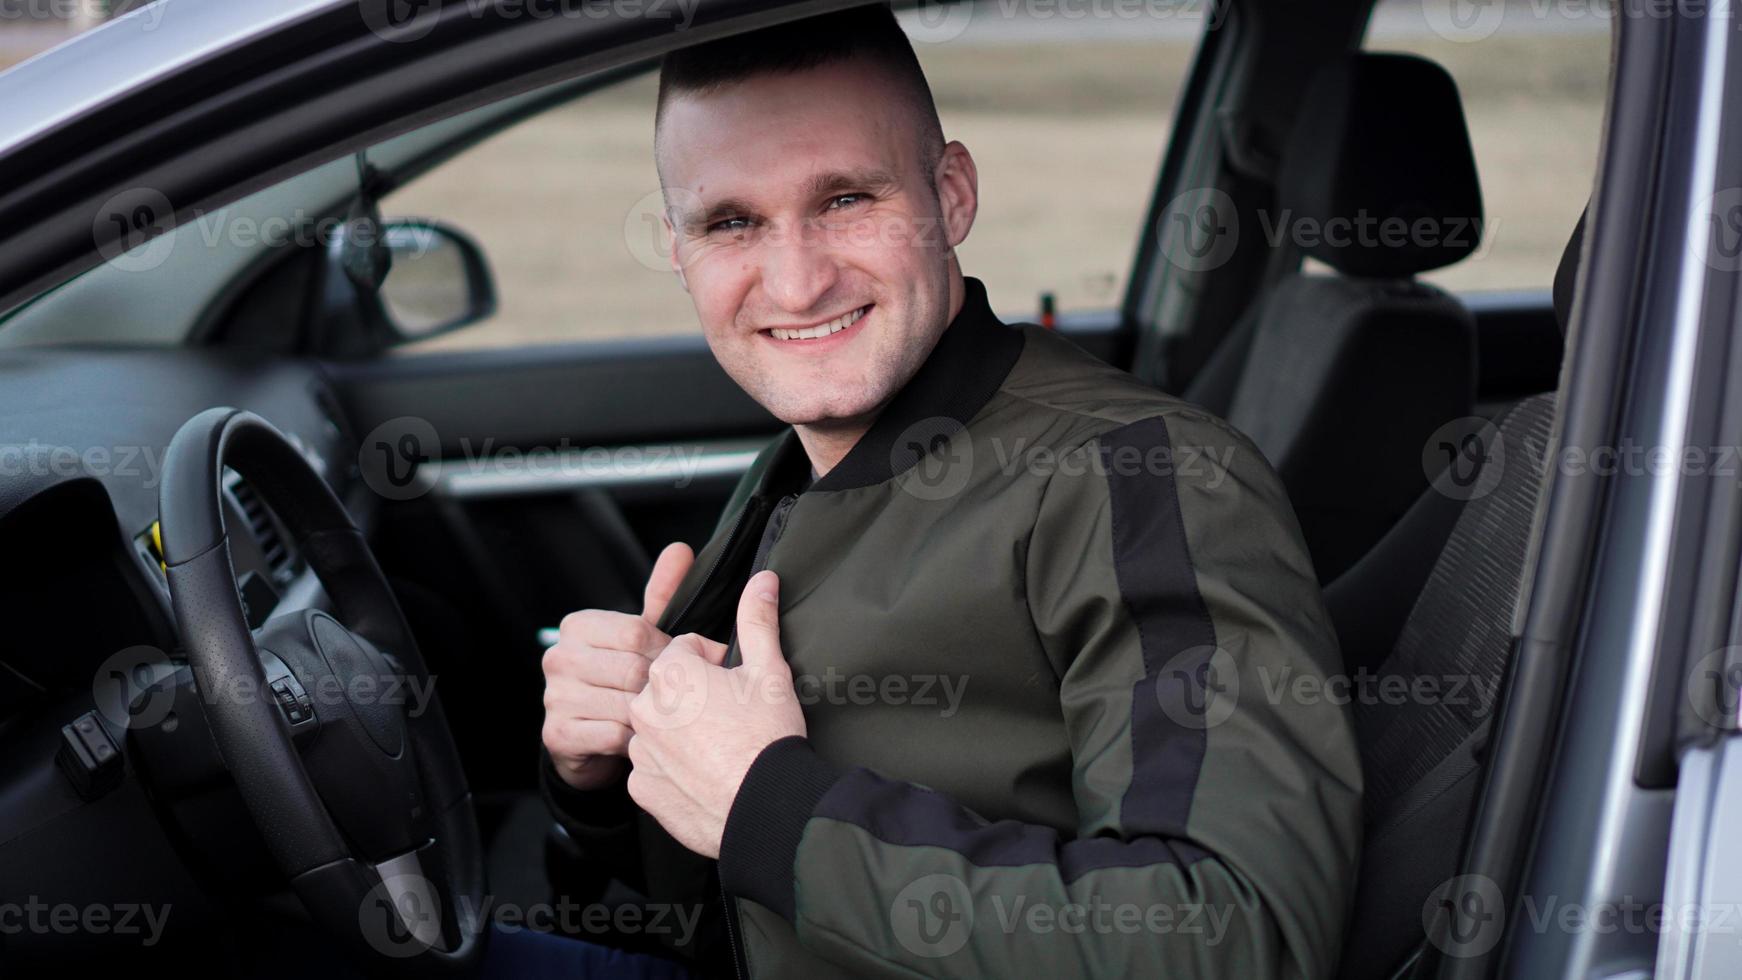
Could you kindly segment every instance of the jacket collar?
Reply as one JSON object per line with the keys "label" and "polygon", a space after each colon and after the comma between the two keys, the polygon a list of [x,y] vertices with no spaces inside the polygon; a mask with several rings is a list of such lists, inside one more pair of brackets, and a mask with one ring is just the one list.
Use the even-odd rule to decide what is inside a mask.
{"label": "jacket collar", "polygon": [[[887,481],[918,462],[918,455],[899,446],[904,433],[921,423],[928,432],[948,432],[965,426],[996,392],[1014,366],[1024,346],[1023,332],[998,320],[991,310],[982,281],[964,276],[964,304],[913,377],[890,401],[867,431],[835,468],[805,489],[829,492],[864,487]],[[794,430],[788,429],[777,456],[805,455]],[[808,473],[808,462],[769,466],[766,476],[793,472]]]}

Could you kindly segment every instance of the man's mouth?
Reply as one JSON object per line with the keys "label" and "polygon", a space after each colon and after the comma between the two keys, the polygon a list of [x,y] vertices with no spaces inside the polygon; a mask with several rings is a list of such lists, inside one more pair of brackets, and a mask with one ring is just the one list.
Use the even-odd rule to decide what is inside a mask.
{"label": "man's mouth", "polygon": [[824,323],[809,327],[792,329],[786,328],[771,328],[766,331],[773,339],[780,341],[804,341],[821,339],[843,331],[855,325],[868,313],[874,304],[868,304]]}

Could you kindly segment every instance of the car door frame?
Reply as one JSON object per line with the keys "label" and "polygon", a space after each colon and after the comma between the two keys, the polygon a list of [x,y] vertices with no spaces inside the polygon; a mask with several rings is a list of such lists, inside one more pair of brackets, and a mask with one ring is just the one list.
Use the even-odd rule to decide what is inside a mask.
{"label": "car door frame", "polygon": [[1486,782],[1460,874],[1440,896],[1443,928],[1433,936],[1439,977],[1644,976],[1662,952],[1653,930],[1560,926],[1555,908],[1596,915],[1664,901],[1681,739],[1688,718],[1682,705],[1689,666],[1704,654],[1699,637],[1731,635],[1742,500],[1734,478],[1678,463],[1644,469],[1590,465],[1625,446],[1661,447],[1668,452],[1736,444],[1738,428],[1726,386],[1737,367],[1738,272],[1703,259],[1717,192],[1742,174],[1742,129],[1723,112],[1742,97],[1742,46],[1732,41],[1727,18],[1655,15],[1648,0],[1622,2],[1604,140],[1572,316],[1540,530]]}

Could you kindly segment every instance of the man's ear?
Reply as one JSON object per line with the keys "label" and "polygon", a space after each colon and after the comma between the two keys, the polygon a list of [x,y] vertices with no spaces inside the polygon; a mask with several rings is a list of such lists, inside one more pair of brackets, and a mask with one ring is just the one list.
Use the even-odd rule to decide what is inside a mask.
{"label": "man's ear", "polygon": [[947,248],[952,249],[964,241],[972,227],[977,213],[978,195],[977,167],[967,148],[958,141],[950,141],[945,146],[935,173],[935,178]]}

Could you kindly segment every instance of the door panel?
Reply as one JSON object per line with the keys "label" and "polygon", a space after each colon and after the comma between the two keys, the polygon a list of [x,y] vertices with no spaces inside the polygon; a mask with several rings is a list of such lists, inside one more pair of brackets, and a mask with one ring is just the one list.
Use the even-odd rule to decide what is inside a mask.
{"label": "door panel", "polygon": [[357,434],[366,478],[388,461],[402,476],[417,467],[422,476],[397,486],[370,479],[381,497],[374,546],[431,661],[475,787],[481,794],[530,788],[543,711],[540,629],[557,625],[565,613],[585,607],[638,611],[651,557],[673,539],[698,547],[707,539],[735,483],[780,425],[724,374],[699,336],[383,358],[366,364],[331,365],[331,375]]}

